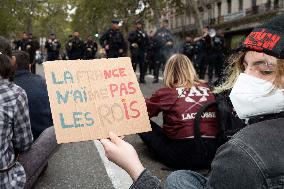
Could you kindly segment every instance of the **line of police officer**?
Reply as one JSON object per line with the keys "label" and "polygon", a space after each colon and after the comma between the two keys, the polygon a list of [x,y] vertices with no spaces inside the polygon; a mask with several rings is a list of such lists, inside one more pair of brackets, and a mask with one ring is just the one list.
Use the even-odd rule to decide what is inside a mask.
{"label": "line of police officer", "polygon": [[[75,31],[72,36],[70,35],[68,40],[65,45],[66,55],[63,55],[62,59],[67,59],[71,60],[84,59],[86,60],[91,59],[95,59],[98,47],[98,46],[93,37],[90,34],[85,42],[80,38],[80,36],[79,32]],[[56,39],[55,34],[51,33],[49,38],[46,42],[45,47],[47,50],[47,60],[49,61],[58,60],[59,58],[59,54],[61,46],[60,42]]]}
{"label": "line of police officer", "polygon": [[69,36],[69,40],[67,42],[65,46],[67,55],[69,60],[83,59],[87,60],[91,59],[95,59],[98,48],[98,46],[96,42],[95,41],[93,36],[89,35],[86,41],[84,42],[80,37],[80,36],[79,32],[76,31],[72,34],[74,35]]}
{"label": "line of police officer", "polygon": [[[178,52],[182,53],[188,56],[194,65],[200,78],[204,79],[208,67],[208,78],[209,82],[213,82],[213,78],[220,78],[222,73],[224,62],[224,38],[213,30],[209,31],[209,26],[202,29],[202,36],[193,39],[191,36],[187,36],[185,41],[181,48],[177,48],[177,44],[174,44],[175,40],[173,35],[168,28],[169,20],[163,20],[162,25],[154,34],[151,32],[149,37],[143,29],[143,24],[141,20],[137,20],[135,24],[135,29],[128,34],[128,39],[132,63],[135,72],[138,64],[139,66],[140,76],[139,83],[145,83],[145,74],[149,68],[151,73],[153,70],[154,79],[153,83],[157,83],[158,81],[160,69],[164,70],[164,65],[168,59],[173,53]],[[127,45],[122,33],[119,30],[119,20],[112,20],[111,28],[104,33],[100,39],[100,44],[105,50],[107,58],[115,58],[127,55]]]}
{"label": "line of police officer", "polygon": [[[139,66],[140,77],[139,82],[141,83],[145,83],[145,75],[148,69],[154,76],[153,83],[157,83],[159,80],[160,69],[164,70],[164,66],[168,58],[174,53],[178,51],[188,56],[193,63],[200,78],[204,79],[208,66],[208,73],[209,81],[213,80],[215,70],[215,77],[220,77],[223,69],[224,55],[224,39],[221,35],[214,33],[210,35],[209,28],[205,27],[202,31],[202,36],[193,39],[190,35],[186,36],[185,41],[179,49],[175,47],[173,35],[168,28],[168,20],[163,20],[162,25],[155,33],[151,32],[149,37],[143,29],[143,23],[140,19],[135,22],[135,29],[128,34],[129,49],[130,49],[132,64],[135,72],[138,64]],[[66,51],[66,56],[62,56],[62,59],[68,59],[72,60],[81,59],[94,59],[98,50],[98,46],[91,34],[85,42],[80,37],[79,32],[75,31],[69,38],[65,45]],[[100,44],[105,50],[107,58],[113,58],[122,57],[127,55],[127,44],[122,33],[119,29],[119,20],[112,20],[111,28],[104,33],[99,40]],[[30,59],[32,66],[32,70],[35,74],[35,66],[34,62],[36,49],[39,49],[39,45],[38,41],[25,33],[24,32],[22,39],[15,42],[16,49],[27,51],[30,55]],[[46,41],[45,46],[47,53],[47,61],[59,60],[60,56],[60,52],[61,44],[53,32]]]}
{"label": "line of police officer", "polygon": [[[67,59],[67,58],[71,60],[82,59],[94,59],[96,55],[98,47],[98,46],[93,37],[94,36],[89,36],[87,40],[84,42],[79,36],[79,32],[74,32],[69,38],[65,46],[67,55],[69,57],[62,57],[62,59]],[[34,74],[35,72],[35,61],[36,51],[40,48],[40,44],[36,38],[33,38],[32,34],[28,34],[24,32],[21,39],[19,40],[15,40],[14,43],[14,49],[16,50],[20,50],[25,51],[29,54],[30,58],[31,70]],[[47,52],[47,56],[46,60],[48,61],[52,61],[60,59],[60,54],[61,44],[54,33],[51,33],[45,43],[44,47],[45,47]]]}
{"label": "line of police officer", "polygon": [[204,79],[208,67],[208,81],[213,82],[214,75],[217,80],[221,78],[222,73],[224,65],[225,49],[224,38],[221,33],[216,32],[213,28],[209,30],[209,27],[204,27],[202,31],[202,36],[194,38],[194,39],[189,35],[186,36],[185,41],[181,48],[181,53],[185,54],[194,64],[194,66],[200,78]]}
{"label": "line of police officer", "polygon": [[[141,20],[137,20],[135,30],[130,32],[128,37],[128,41],[130,44],[130,49],[133,68],[136,72],[137,65],[139,65],[140,77],[140,83],[145,83],[145,74],[149,65],[152,70],[154,70],[154,83],[158,83],[159,72],[160,68],[163,68],[166,61],[173,51],[173,36],[168,29],[168,20],[163,20],[163,26],[152,36],[148,37],[146,33],[143,29],[143,24]],[[69,38],[65,45],[66,51],[66,55],[61,58],[73,60],[80,59],[94,59],[98,48],[97,44],[91,35],[85,43],[79,36],[79,32],[74,32]],[[119,30],[119,20],[113,20],[112,23],[111,28],[104,33],[100,39],[100,44],[105,50],[107,58],[115,58],[125,56],[127,55],[127,44],[123,37],[123,35]],[[35,53],[39,48],[39,43],[34,39],[28,38],[24,33],[22,40],[16,41],[16,49],[28,51],[31,58],[31,63],[35,69],[34,61]],[[51,33],[45,44],[45,47],[47,51],[47,61],[59,60],[61,45],[54,33]]]}
{"label": "line of police officer", "polygon": [[[168,29],[168,20],[164,20],[161,28],[152,36],[148,37],[147,33],[143,29],[143,24],[141,20],[137,20],[135,24],[135,30],[131,31],[128,36],[129,47],[131,54],[131,58],[134,71],[136,71],[137,64],[139,66],[140,76],[139,83],[145,83],[145,74],[149,66],[151,70],[154,70],[154,79],[153,83],[158,83],[159,71],[161,67],[164,67],[164,65],[169,56],[174,52],[174,43],[173,36]],[[112,23],[111,28],[104,33],[100,39],[100,45],[104,48],[106,52],[107,58],[115,58],[123,56],[126,56],[127,46],[122,34],[119,30],[119,20],[113,20]]]}

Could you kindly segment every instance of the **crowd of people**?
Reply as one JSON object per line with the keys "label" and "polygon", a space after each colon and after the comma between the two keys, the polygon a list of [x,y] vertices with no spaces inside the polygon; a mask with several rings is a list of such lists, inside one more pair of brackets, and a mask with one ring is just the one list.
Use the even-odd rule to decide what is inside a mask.
{"label": "crowd of people", "polygon": [[[76,31],[70,36],[65,44],[64,51],[60,42],[56,37],[55,33],[51,33],[45,43],[44,47],[46,50],[46,61],[52,61],[60,59],[68,60],[85,59],[87,60],[101,57],[114,58],[128,56],[128,49],[129,49],[134,71],[139,67],[139,83],[145,83],[145,74],[153,74],[154,78],[153,83],[158,83],[160,71],[164,71],[165,64],[169,57],[175,53],[181,53],[187,56],[193,63],[199,77],[204,80],[208,68],[208,78],[209,82],[213,82],[221,77],[224,65],[225,48],[224,43],[224,37],[213,29],[206,27],[202,30],[201,36],[194,38],[192,34],[186,35],[183,43],[178,43],[176,38],[171,32],[168,27],[169,23],[168,20],[163,20],[162,25],[154,34],[151,30],[149,33],[143,30],[143,21],[140,19],[135,21],[135,26],[134,30],[130,31],[126,41],[119,27],[119,20],[114,19],[111,23],[111,28],[102,34],[97,43],[93,35],[89,35],[85,41],[80,38],[80,34]],[[14,41],[14,49],[27,52],[30,56],[30,62],[32,66],[32,72],[35,73],[35,62],[43,63],[42,53],[38,51],[40,47],[38,40],[31,35],[24,32],[21,39]],[[106,55],[102,56],[97,54],[99,47],[98,42]],[[35,56],[37,51],[40,56]]]}
{"label": "crowd of people", "polygon": [[65,51],[61,54],[61,43],[56,37],[56,33],[51,33],[45,42],[44,47],[46,50],[46,58],[43,58],[42,52],[40,52],[40,45],[38,40],[30,33],[23,32],[21,39],[13,41],[13,49],[16,50],[23,51],[28,53],[30,58],[30,63],[32,66],[32,73],[35,73],[35,63],[41,63],[45,60],[48,61],[52,61],[62,59],[68,59],[72,60],[81,59],[95,59],[98,48],[98,46],[94,39],[94,38],[91,34],[84,42],[80,37],[80,33],[76,31],[70,36],[65,45]]}
{"label": "crowd of people", "polygon": [[[128,39],[134,71],[139,63],[140,71],[139,83],[145,83],[146,63],[150,55],[153,55],[154,83],[158,82],[159,69],[164,69],[164,86],[153,94],[151,98],[145,99],[148,112],[150,118],[163,112],[163,126],[151,121],[152,131],[138,134],[151,153],[161,162],[167,166],[179,170],[170,174],[163,185],[148,169],[143,166],[133,146],[121,139],[113,133],[109,133],[109,139],[101,139],[107,157],[126,171],[133,179],[132,189],[162,188],[169,189],[185,189],[222,188],[226,189],[261,188],[284,188],[284,166],[284,144],[283,140],[284,124],[284,15],[280,15],[253,30],[247,37],[238,50],[228,60],[229,66],[221,84],[212,89],[204,79],[206,67],[211,66],[222,67],[224,57],[222,53],[223,39],[217,34],[213,35],[206,26],[203,30],[203,35],[195,38],[188,36],[185,43],[177,50],[174,45],[175,41],[167,28],[168,20],[163,21],[163,26],[152,36],[148,36],[143,30],[141,19],[135,23],[136,29],[128,34]],[[31,188],[35,182],[48,166],[48,160],[57,147],[45,81],[43,78],[33,73],[34,57],[34,49],[38,49],[38,42],[30,35],[24,34],[23,39],[15,42],[16,50],[12,52],[12,47],[7,39],[0,37],[0,114],[1,126],[0,133],[1,137],[0,150],[0,188]],[[118,29],[118,20],[112,20],[112,26],[100,39],[100,44],[105,50],[108,58],[126,56],[127,46],[122,34]],[[78,31],[73,33],[66,45],[68,59],[94,59],[98,47],[91,35],[85,43],[80,39]],[[52,33],[45,44],[50,62],[59,58],[58,50],[62,46]],[[194,171],[201,169],[209,169],[210,173],[206,176]],[[209,80],[214,78],[209,72]],[[149,52],[150,48],[158,48],[153,51]],[[213,60],[214,64],[210,65],[209,60]],[[221,77],[221,73],[217,72],[217,77]]]}
{"label": "crowd of people", "polygon": [[140,83],[145,83],[145,73],[151,73],[154,75],[154,79],[153,83],[158,83],[160,70],[164,71],[165,64],[171,55],[175,53],[181,53],[187,56],[193,63],[198,75],[202,79],[204,79],[208,68],[208,80],[213,83],[214,79],[218,80],[221,77],[224,65],[225,47],[224,37],[222,36],[221,32],[217,32],[213,29],[211,29],[207,26],[202,31],[202,36],[194,38],[192,34],[187,34],[182,44],[177,43],[177,40],[169,29],[169,24],[168,20],[163,20],[161,28],[160,28],[154,33],[150,31],[149,35],[143,29],[143,21],[139,19],[135,23],[135,29],[128,34],[127,40],[129,45],[125,41],[122,34],[119,30],[119,20],[113,20],[111,27],[100,39],[101,46],[105,49],[107,58],[115,58],[127,55],[127,46],[129,46],[134,71],[136,71],[137,65],[139,65]]}
{"label": "crowd of people", "polygon": [[[164,83],[165,87],[156,91],[150,99],[145,100],[150,117],[156,116],[159,112],[163,112],[163,125],[159,126],[151,121],[152,131],[145,133],[139,134],[151,152],[162,162],[168,166],[179,169],[169,175],[164,184],[146,168],[142,164],[133,146],[111,132],[108,139],[101,140],[108,158],[126,171],[133,180],[132,189],[207,189],[211,188],[222,189],[238,189],[283,188],[284,166],[284,144],[283,140],[284,124],[284,21],[284,15],[282,14],[267,23],[255,28],[247,37],[238,50],[229,60],[229,65],[227,77],[222,84],[214,89],[213,96],[206,84],[197,77],[190,60],[183,55],[175,54],[167,62],[164,74]],[[209,174],[205,176],[193,170],[207,167],[211,169]],[[214,96],[216,97],[215,103],[210,101],[214,101]]]}

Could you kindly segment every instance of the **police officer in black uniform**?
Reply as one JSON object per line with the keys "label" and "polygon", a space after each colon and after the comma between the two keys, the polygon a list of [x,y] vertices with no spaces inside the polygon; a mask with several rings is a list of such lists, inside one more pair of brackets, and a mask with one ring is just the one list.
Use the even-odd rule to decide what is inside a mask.
{"label": "police officer in black uniform", "polygon": [[61,47],[61,43],[60,43],[57,38],[56,40],[56,35],[53,33],[52,32],[49,36],[49,38],[45,43],[45,47],[47,50],[47,61],[51,61],[58,60],[59,58],[59,52]]}
{"label": "police officer in black uniform", "polygon": [[139,82],[141,83],[145,83],[145,73],[146,69],[145,64],[146,53],[148,42],[148,37],[145,31],[143,31],[143,24],[141,20],[137,20],[136,23],[136,28],[135,30],[130,32],[128,38],[128,39],[130,46],[131,58],[134,71],[136,71],[137,64],[139,64],[140,78]]}
{"label": "police officer in black uniform", "polygon": [[146,49],[146,64],[145,62],[146,66],[145,72],[146,74],[148,70],[149,72],[149,74],[153,74],[154,68],[154,57],[156,52],[155,49],[155,42],[153,38],[153,31],[150,31],[149,35],[148,36],[148,47]]}
{"label": "police officer in black uniform", "polygon": [[94,39],[92,35],[89,35],[87,41],[85,41],[84,46],[84,59],[88,60],[93,59],[95,59],[98,47],[98,46]]}
{"label": "police officer in black uniform", "polygon": [[196,62],[197,72],[199,76],[200,79],[204,79],[205,77],[206,72],[208,64],[208,52],[210,48],[211,44],[211,39],[209,35],[209,27],[207,26],[202,29],[202,36],[198,37],[197,36],[194,40],[196,44]]}
{"label": "police officer in black uniform", "polygon": [[110,29],[105,32],[100,39],[100,43],[103,48],[104,48],[106,52],[107,58],[115,58],[119,57],[126,56],[127,47],[126,43],[122,34],[119,30],[119,20],[115,20],[112,20],[112,24]]}
{"label": "police officer in black uniform", "polygon": [[23,38],[14,42],[15,44],[15,50],[28,51],[29,48],[30,50],[31,44],[29,43],[29,39],[27,33],[23,32],[22,37]]}
{"label": "police officer in black uniform", "polygon": [[68,41],[66,49],[67,51],[68,57],[69,55],[69,60],[73,60],[82,59],[84,58],[84,43],[79,36],[80,35],[79,32],[75,31],[73,34],[73,37]]}
{"label": "police officer in black uniform", "polygon": [[16,46],[15,49],[17,50],[21,50],[27,52],[29,54],[31,67],[31,72],[35,74],[36,72],[35,58],[36,52],[39,48],[40,46],[38,41],[34,38],[33,37],[31,33],[28,36],[27,33],[23,32],[22,37],[22,39],[16,42]]}
{"label": "police officer in black uniform", "polygon": [[218,80],[221,78],[223,70],[224,60],[225,55],[224,54],[225,47],[224,46],[224,39],[220,34],[220,32],[217,32],[216,34],[215,30],[210,30],[213,32],[209,32],[209,34],[211,38],[211,43],[212,45],[209,52],[208,57],[209,66],[208,71],[208,76],[209,82],[213,82],[214,73],[217,80]]}
{"label": "police officer in black uniform", "polygon": [[189,35],[188,34],[185,38],[185,42],[183,44],[181,48],[181,53],[187,56],[192,62],[194,64],[195,61],[196,47],[194,43],[193,38]]}
{"label": "police officer in black uniform", "polygon": [[73,37],[73,36],[71,33],[68,37],[68,39],[65,44],[65,47],[66,55],[63,55],[63,60],[66,59],[64,60],[68,60],[70,56],[70,53],[72,45],[71,40]]}
{"label": "police officer in black uniform", "polygon": [[34,37],[33,37],[32,33],[29,33],[28,39],[29,37],[29,41],[31,44],[31,48],[29,52],[31,65],[31,72],[35,74],[36,72],[36,67],[35,60],[36,52],[40,47],[39,41]]}
{"label": "police officer in black uniform", "polygon": [[163,20],[162,27],[156,31],[155,35],[154,36],[154,40],[156,44],[156,49],[159,49],[156,54],[154,58],[155,65],[154,72],[154,79],[153,83],[158,83],[159,81],[158,76],[159,78],[159,72],[161,65],[163,68],[167,60],[171,55],[174,51],[174,41],[173,36],[169,29],[168,28],[168,20]]}

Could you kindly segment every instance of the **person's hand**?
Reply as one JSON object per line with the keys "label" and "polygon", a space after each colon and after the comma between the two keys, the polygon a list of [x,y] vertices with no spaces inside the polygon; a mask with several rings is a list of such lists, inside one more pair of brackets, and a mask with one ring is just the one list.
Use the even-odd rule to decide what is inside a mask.
{"label": "person's hand", "polygon": [[100,141],[102,144],[104,148],[106,157],[111,161],[119,166],[127,172],[131,177],[135,182],[144,170],[144,168],[138,157],[137,153],[133,147],[133,146],[121,139],[116,135],[110,131],[109,135],[110,139],[101,139]]}
{"label": "person's hand", "polygon": [[119,52],[120,54],[123,53],[123,49],[119,49]]}
{"label": "person's hand", "polygon": [[109,45],[105,45],[105,50],[109,50]]}

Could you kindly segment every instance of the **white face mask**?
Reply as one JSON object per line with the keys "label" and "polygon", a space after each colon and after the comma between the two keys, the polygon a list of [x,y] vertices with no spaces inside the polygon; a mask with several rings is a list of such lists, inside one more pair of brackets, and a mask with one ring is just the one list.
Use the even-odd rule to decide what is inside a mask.
{"label": "white face mask", "polygon": [[241,73],[238,78],[230,94],[230,98],[232,103],[239,118],[244,119],[259,115],[271,114],[278,113],[284,110],[284,97],[283,90],[272,88],[274,87],[272,83],[268,81],[264,80],[242,73]]}

